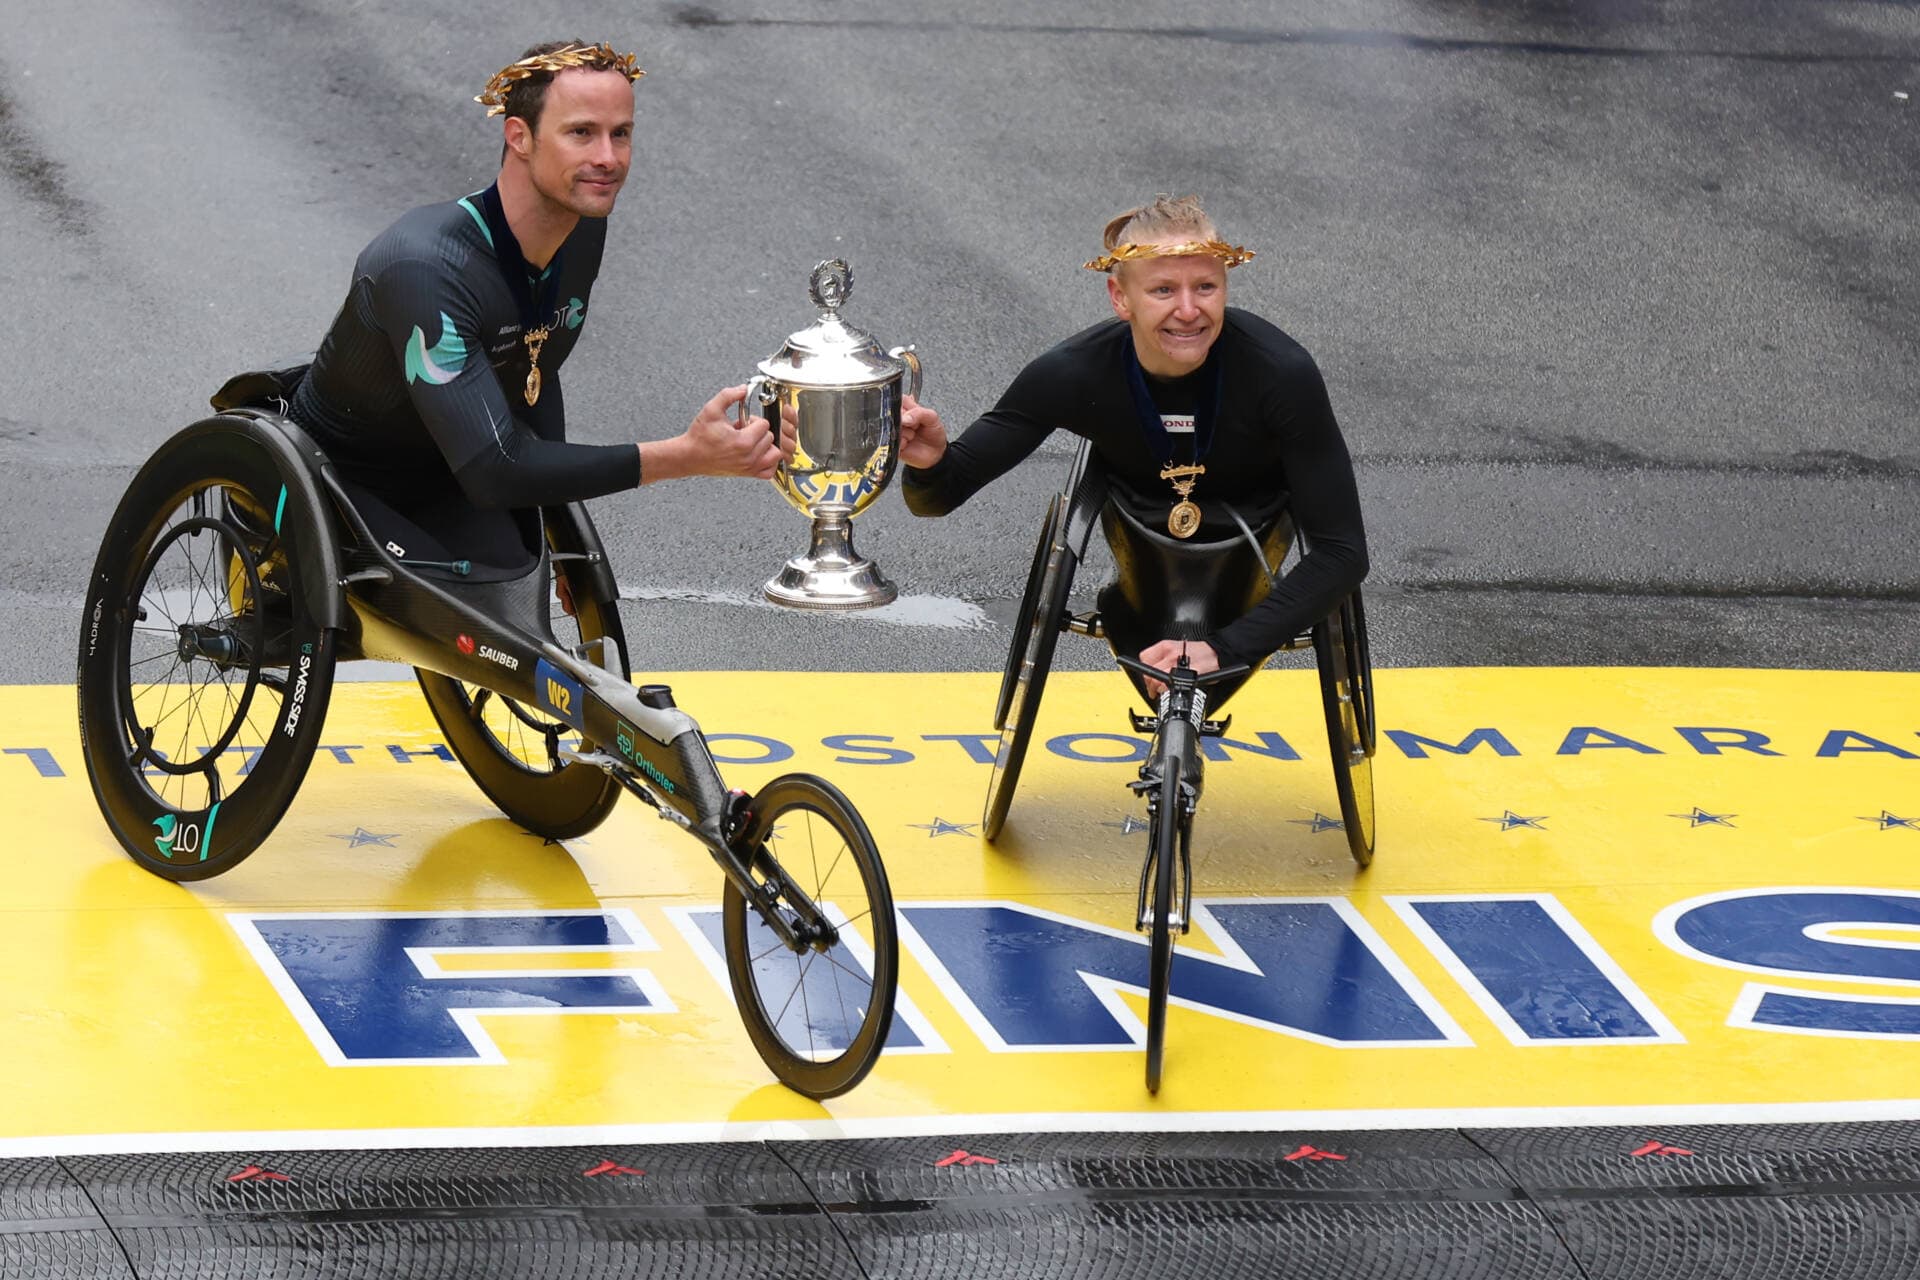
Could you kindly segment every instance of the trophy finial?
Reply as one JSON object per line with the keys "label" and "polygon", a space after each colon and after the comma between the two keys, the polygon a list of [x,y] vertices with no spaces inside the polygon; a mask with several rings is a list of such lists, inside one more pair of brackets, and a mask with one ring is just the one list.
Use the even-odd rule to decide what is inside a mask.
{"label": "trophy finial", "polygon": [[808,291],[814,303],[833,315],[851,294],[853,274],[850,266],[845,260],[837,258],[820,262],[811,273]]}

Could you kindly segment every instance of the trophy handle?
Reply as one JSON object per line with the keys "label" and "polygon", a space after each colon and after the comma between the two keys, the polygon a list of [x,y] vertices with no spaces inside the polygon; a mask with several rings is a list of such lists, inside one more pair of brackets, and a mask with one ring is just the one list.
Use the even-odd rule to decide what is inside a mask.
{"label": "trophy handle", "polygon": [[[756,374],[747,385],[746,392],[739,409],[739,425],[744,425],[757,410],[771,402],[776,397],[769,391],[771,380],[767,376]],[[779,431],[777,422],[770,422],[770,431],[777,443]]]}
{"label": "trophy handle", "polygon": [[908,372],[904,394],[919,400],[922,383],[922,369],[921,362],[914,347],[910,344],[905,346],[893,348],[887,353],[892,357],[900,359],[908,366]]}

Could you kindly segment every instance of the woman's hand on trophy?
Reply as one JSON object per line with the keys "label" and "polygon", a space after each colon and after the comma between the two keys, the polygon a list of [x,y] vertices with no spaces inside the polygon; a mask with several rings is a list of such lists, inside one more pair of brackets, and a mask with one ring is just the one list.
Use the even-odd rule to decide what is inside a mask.
{"label": "woman's hand on trophy", "polygon": [[935,465],[945,453],[948,441],[944,425],[937,411],[916,401],[913,396],[903,396],[900,426],[901,443],[900,458],[910,467],[926,468]]}

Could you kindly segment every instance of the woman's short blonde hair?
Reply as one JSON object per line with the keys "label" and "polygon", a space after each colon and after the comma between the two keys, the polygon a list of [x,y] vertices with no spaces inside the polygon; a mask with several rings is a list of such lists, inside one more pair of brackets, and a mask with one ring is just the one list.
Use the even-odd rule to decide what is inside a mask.
{"label": "woman's short blonde hair", "polygon": [[1126,211],[1109,220],[1103,231],[1103,247],[1109,252],[1124,244],[1137,244],[1179,232],[1196,241],[1218,240],[1217,229],[1196,195],[1174,196],[1160,193],[1151,202]]}

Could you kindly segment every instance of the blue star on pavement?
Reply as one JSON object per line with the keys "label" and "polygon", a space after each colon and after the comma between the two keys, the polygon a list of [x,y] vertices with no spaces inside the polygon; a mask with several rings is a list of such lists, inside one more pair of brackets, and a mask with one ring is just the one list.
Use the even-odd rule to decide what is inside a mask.
{"label": "blue star on pavement", "polygon": [[956,823],[948,822],[936,816],[931,824],[908,824],[916,829],[928,830],[930,839],[945,835],[960,835],[964,836],[973,834],[972,829],[978,826],[978,823]]}
{"label": "blue star on pavement", "polygon": [[1708,813],[1696,805],[1690,813],[1668,814],[1669,817],[1689,821],[1690,829],[1708,825],[1724,826],[1732,829],[1734,825],[1730,820],[1738,814],[1718,814]]}
{"label": "blue star on pavement", "polygon": [[1100,824],[1106,827],[1117,829],[1123,837],[1140,831],[1144,831],[1148,829],[1149,824],[1131,814],[1126,814],[1120,822],[1108,822]]}
{"label": "blue star on pavement", "polygon": [[1502,817],[1478,819],[1482,821],[1499,823],[1503,832],[1522,827],[1540,830],[1546,830],[1542,824],[1548,815],[1526,816],[1517,815],[1512,810],[1504,810]]}
{"label": "blue star on pavement", "polygon": [[1897,829],[1904,829],[1920,831],[1920,817],[1899,817],[1883,809],[1878,817],[1860,816],[1859,820],[1876,823],[1882,831]]}
{"label": "blue star on pavement", "polygon": [[357,827],[351,835],[333,835],[329,838],[347,840],[349,848],[359,847],[363,845],[377,845],[391,848],[396,847],[392,843],[399,833],[380,834],[370,833],[362,827]]}
{"label": "blue star on pavement", "polygon": [[1308,825],[1312,834],[1318,834],[1328,831],[1345,831],[1344,822],[1327,816],[1315,811],[1312,818],[1287,820],[1292,825]]}

